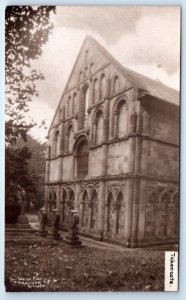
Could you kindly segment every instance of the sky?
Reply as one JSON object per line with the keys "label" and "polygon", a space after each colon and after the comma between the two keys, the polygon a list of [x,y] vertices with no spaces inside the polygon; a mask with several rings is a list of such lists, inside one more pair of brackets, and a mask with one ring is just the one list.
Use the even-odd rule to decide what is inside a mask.
{"label": "sky", "polygon": [[[125,67],[131,69],[154,79],[158,80],[171,87],[179,90],[180,56],[180,11],[178,7],[138,6],[117,6],[111,7],[99,6],[58,6],[56,10],[56,15],[51,16],[54,28],[47,44],[43,46],[43,52],[41,56],[38,60],[33,61],[32,66],[45,74],[45,81],[38,82],[37,86],[39,93],[39,97],[34,98],[30,106],[30,115],[39,125],[44,118],[48,129],[49,127],[66,83],[82,44],[87,34],[90,35],[100,43]],[[37,127],[31,130],[31,135],[43,142],[46,141],[47,131],[44,127],[40,128]]]}

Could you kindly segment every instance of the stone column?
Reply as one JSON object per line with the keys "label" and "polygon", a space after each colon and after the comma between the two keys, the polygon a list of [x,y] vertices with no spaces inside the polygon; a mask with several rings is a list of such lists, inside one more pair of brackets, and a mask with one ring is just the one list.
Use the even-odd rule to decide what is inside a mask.
{"label": "stone column", "polygon": [[83,227],[83,220],[84,206],[85,204],[84,203],[80,203],[80,223],[79,221],[80,227]]}
{"label": "stone column", "polygon": [[47,210],[48,206],[48,185],[45,184],[45,197],[44,206]]}
{"label": "stone column", "polygon": [[[146,211],[147,191],[147,181],[146,179],[142,179],[140,180],[139,191],[139,202],[138,223],[138,239],[139,243],[143,241],[145,238],[145,225],[146,219],[145,221],[146,215]],[[147,170],[148,162],[148,145],[149,143],[147,138],[145,137],[149,135],[150,126],[149,117],[148,113],[145,110],[142,115],[142,131],[141,152],[140,172],[145,175],[148,175],[148,168]]]}
{"label": "stone column", "polygon": [[90,230],[91,229],[92,217],[92,205],[94,204],[90,203],[88,205],[88,229]]}
{"label": "stone column", "polygon": [[134,104],[131,104],[131,106],[129,110],[129,125],[128,134],[133,136],[130,136],[129,139],[129,153],[128,168],[128,172],[130,173],[134,173],[135,171],[135,136],[132,135],[135,134],[136,130],[136,114],[134,110]]}
{"label": "stone column", "polygon": [[46,166],[45,177],[45,181],[48,182],[50,177],[50,164],[51,150],[51,146],[49,146],[47,147],[46,160]]}
{"label": "stone column", "polygon": [[58,152],[60,157],[59,158],[59,180],[63,180],[63,160],[62,156],[64,149],[64,112],[63,110],[62,121],[60,131],[60,135],[59,148],[59,152]]}
{"label": "stone column", "polygon": [[116,204],[112,206],[114,206],[114,225],[113,223],[114,227],[113,225],[114,229],[113,227],[114,231],[114,235],[116,235],[118,231],[118,207]]}
{"label": "stone column", "polygon": [[114,112],[114,138],[117,138],[118,132],[118,116],[117,112]]}
{"label": "stone column", "polygon": [[138,223],[138,216],[139,198],[139,179],[137,178],[135,179],[134,180],[134,189],[133,200],[133,204],[132,221],[132,237],[131,246],[135,247],[136,245],[137,247],[137,241]]}
{"label": "stone column", "polygon": [[109,99],[105,99],[104,108],[104,112],[103,129],[103,136],[102,153],[102,175],[106,175],[107,171],[107,167],[108,153],[108,144],[107,144],[109,136]]}
{"label": "stone column", "polygon": [[142,121],[141,114],[139,111],[137,114],[136,131],[137,135],[136,138],[135,161],[135,173],[139,173],[140,171],[141,154],[141,133]]}
{"label": "stone column", "polygon": [[105,211],[104,213],[105,203],[105,197],[106,183],[104,181],[100,181],[99,186],[99,193],[98,198],[99,196],[98,209],[98,232],[100,236],[101,237],[102,237],[104,229],[104,215]]}
{"label": "stone column", "polygon": [[80,201],[81,191],[81,187],[80,183],[76,183],[75,192],[75,210],[79,212],[77,213],[80,213]]}
{"label": "stone column", "polygon": [[81,86],[79,93],[79,104],[78,119],[78,129],[82,129],[83,128],[84,120],[85,111],[83,110],[85,110],[84,95],[82,88]]}
{"label": "stone column", "polygon": [[104,227],[104,231],[107,233],[109,229],[109,207],[108,203],[106,204],[105,205],[105,214]]}
{"label": "stone column", "polygon": [[[138,223],[139,203],[139,184],[140,180],[139,178],[135,178],[134,181],[134,187],[133,200],[132,227],[132,237],[131,246],[133,247],[137,246],[138,230]],[[136,115],[136,135],[137,133],[135,140],[135,174],[139,174],[140,173],[141,157],[141,137],[142,121],[139,104],[138,106],[137,104],[138,113]]]}
{"label": "stone column", "polygon": [[134,183],[133,179],[128,179],[127,182],[127,189],[126,206],[126,210],[125,227],[125,236],[126,246],[130,247],[131,238],[132,232],[132,219],[133,207],[132,209],[133,199]]}
{"label": "stone column", "polygon": [[146,210],[146,206],[147,188],[147,181],[146,179],[142,179],[140,180],[139,193],[139,203],[138,220],[138,239],[139,243],[145,238],[145,234]]}
{"label": "stone column", "polygon": [[92,129],[92,142],[94,146],[96,143],[96,121],[94,120],[92,124],[93,128]]}
{"label": "stone column", "polygon": [[61,188],[59,184],[57,187],[57,195],[56,204],[56,208],[60,210],[60,206],[61,196]]}

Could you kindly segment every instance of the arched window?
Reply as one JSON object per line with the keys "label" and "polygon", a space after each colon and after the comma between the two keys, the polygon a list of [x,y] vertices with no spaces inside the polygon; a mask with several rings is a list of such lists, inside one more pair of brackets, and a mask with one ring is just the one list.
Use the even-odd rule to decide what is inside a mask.
{"label": "arched window", "polygon": [[90,66],[90,74],[93,74],[94,70],[94,63],[91,63]]}
{"label": "arched window", "polygon": [[69,96],[67,104],[67,116],[68,118],[71,114],[72,102],[71,96]]}
{"label": "arched window", "polygon": [[106,95],[106,80],[105,75],[104,73],[101,77],[100,86],[100,90],[101,100],[105,100],[104,99]]}
{"label": "arched window", "polygon": [[102,111],[99,111],[96,118],[96,144],[100,144],[102,143],[103,135],[103,115]]}
{"label": "arched window", "polygon": [[123,196],[121,192],[119,192],[119,193],[116,200],[116,223],[115,227],[116,233],[120,233],[124,232],[125,215],[125,208],[123,198]]}
{"label": "arched window", "polygon": [[179,196],[177,191],[175,192],[174,190],[171,203],[172,202],[168,209],[168,214],[169,212],[168,219],[168,234],[173,237],[176,236],[178,236],[178,226],[179,222],[178,221],[178,206]]}
{"label": "arched window", "polygon": [[116,105],[114,112],[113,118],[114,126],[113,125],[114,132],[114,137],[117,138],[121,138],[125,136],[127,132],[127,126],[128,110],[126,105],[126,101],[123,99],[121,99]]}
{"label": "arched window", "polygon": [[106,207],[105,212],[106,226],[105,231],[111,234],[112,234],[114,230],[114,210],[113,203],[114,199],[113,201],[113,196],[111,192],[109,192],[107,199]]}
{"label": "arched window", "polygon": [[113,93],[114,93],[118,92],[119,88],[119,78],[117,74],[114,78],[113,83]]}
{"label": "arched window", "polygon": [[79,81],[83,80],[82,79],[82,71],[80,71],[79,74]]}
{"label": "arched window", "polygon": [[87,176],[88,174],[88,165],[89,159],[88,144],[86,140],[82,140],[82,141],[79,146],[77,150],[77,174],[78,178],[83,178]]}
{"label": "arched window", "polygon": [[66,134],[66,151],[68,152],[72,152],[73,148],[74,141],[74,137],[72,124],[71,123],[68,127]]}
{"label": "arched window", "polygon": [[90,94],[89,87],[87,84],[81,88],[80,92],[79,101],[78,124],[78,129],[82,129],[88,125],[88,114],[89,100]]}
{"label": "arched window", "polygon": [[70,211],[72,209],[74,209],[75,205],[75,199],[74,192],[71,188],[69,195],[69,207]]}
{"label": "arched window", "polygon": [[84,126],[85,128],[88,124],[88,114],[89,100],[90,94],[89,87],[87,87],[84,92],[85,109],[84,116]]}
{"label": "arched window", "polygon": [[127,129],[127,109],[125,105],[124,106],[124,102],[122,102],[120,106],[119,104],[118,111],[118,137],[120,138],[125,136]]}
{"label": "arched window", "polygon": [[62,195],[61,210],[62,214],[61,215],[61,219],[63,220],[61,220],[64,227],[66,227],[65,225],[67,222],[67,208],[68,210],[67,205],[67,194],[65,190],[63,190]]}
{"label": "arched window", "polygon": [[98,198],[97,191],[94,189],[91,196],[90,203],[90,208],[89,212],[90,216],[89,215],[90,221],[90,229],[92,229],[96,231],[97,230],[97,226],[98,212]]}
{"label": "arched window", "polygon": [[86,190],[83,192],[82,201],[82,211],[81,222],[81,226],[85,228],[88,228],[88,219],[89,215],[88,202],[88,194]]}
{"label": "arched window", "polygon": [[96,79],[98,78],[94,79],[93,88],[93,103],[97,103],[99,100],[99,90],[98,79]]}
{"label": "arched window", "polygon": [[52,152],[53,156],[57,156],[58,152],[58,148],[59,138],[59,131],[56,131],[54,136],[53,145],[53,151]]}
{"label": "arched window", "polygon": [[146,212],[146,223],[145,225],[146,235],[151,237],[153,236],[157,236],[161,237],[162,236],[166,236],[169,230],[168,229],[168,225],[169,227],[167,216],[168,218],[168,205],[170,202],[171,194],[169,190],[165,190],[165,192],[163,187],[160,187],[153,191],[152,191],[148,197],[147,201]]}
{"label": "arched window", "polygon": [[52,192],[53,196],[52,195],[53,199],[53,202],[52,209],[55,209],[56,207],[56,203],[57,199],[56,192],[54,191]]}
{"label": "arched window", "polygon": [[77,110],[78,100],[77,93],[74,93],[73,97],[72,108],[72,115],[76,114]]}

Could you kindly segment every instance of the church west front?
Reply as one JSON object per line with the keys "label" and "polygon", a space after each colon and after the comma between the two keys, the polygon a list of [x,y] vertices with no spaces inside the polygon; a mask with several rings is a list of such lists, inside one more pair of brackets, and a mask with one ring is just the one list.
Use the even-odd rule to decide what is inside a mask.
{"label": "church west front", "polygon": [[96,239],[120,244],[126,247],[137,247],[156,244],[176,243],[178,239],[179,201],[179,95],[177,91],[167,87],[161,83],[122,67],[96,40],[88,36],[83,43],[57,108],[49,130],[46,162],[45,203],[49,215],[56,206],[60,211],[60,227],[66,231],[68,224],[68,211],[73,208],[77,210],[80,218],[79,229],[80,234]]}

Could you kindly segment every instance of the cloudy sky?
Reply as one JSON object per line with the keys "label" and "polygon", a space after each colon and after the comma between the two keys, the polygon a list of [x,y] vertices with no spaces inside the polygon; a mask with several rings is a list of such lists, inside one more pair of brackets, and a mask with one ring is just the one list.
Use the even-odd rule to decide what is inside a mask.
{"label": "cloudy sky", "polygon": [[[180,12],[178,7],[156,7],[148,6],[144,7],[120,6],[114,7],[94,6],[90,7],[76,6],[77,7],[59,6],[56,11],[56,15],[52,17],[54,28],[49,40],[48,44],[43,47],[43,54],[38,60],[33,62],[33,66],[44,73],[46,79],[38,84],[39,97],[34,99],[30,107],[30,116],[39,123],[45,118],[47,126],[49,126],[58,103],[64,87],[84,39],[86,35],[90,35],[97,39],[114,57],[126,67],[160,81],[173,88],[179,89],[179,75],[180,43]],[[35,128],[31,133],[33,136],[42,141],[46,141],[47,130]]]}

